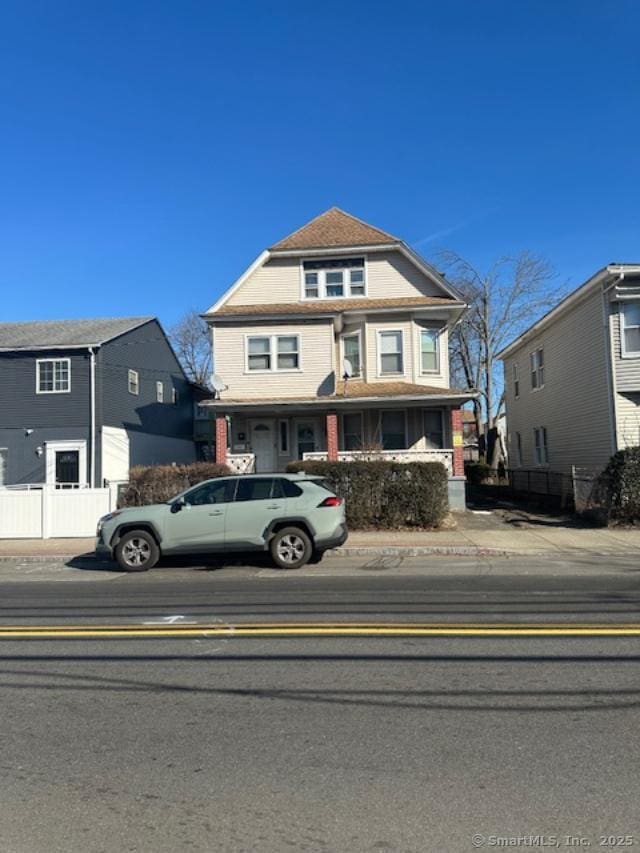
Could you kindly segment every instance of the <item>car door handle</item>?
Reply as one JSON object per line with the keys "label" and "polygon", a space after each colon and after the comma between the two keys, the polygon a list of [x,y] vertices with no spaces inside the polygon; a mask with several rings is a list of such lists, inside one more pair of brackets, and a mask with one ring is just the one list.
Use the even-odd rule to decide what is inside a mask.
{"label": "car door handle", "polygon": [[281,509],[282,507],[282,505],[278,504],[272,504],[267,506],[267,508],[271,510],[277,509]]}
{"label": "car door handle", "polygon": [[218,516],[222,515],[222,511],[220,510],[210,511],[209,514],[211,516]]}

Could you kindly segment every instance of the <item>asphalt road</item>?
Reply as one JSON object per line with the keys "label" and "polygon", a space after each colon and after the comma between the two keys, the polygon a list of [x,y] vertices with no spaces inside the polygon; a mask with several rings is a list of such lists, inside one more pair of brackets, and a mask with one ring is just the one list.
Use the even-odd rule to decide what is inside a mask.
{"label": "asphalt road", "polygon": [[[0,641],[0,850],[12,853],[97,853],[101,851],[278,851],[459,851],[536,846],[554,849],[640,850],[638,711],[640,699],[640,638],[566,637],[407,637],[201,638]],[[193,622],[376,621],[463,623],[639,623],[639,581],[632,567],[609,575],[464,577],[392,576],[276,577],[251,570],[223,574],[181,569],[99,583],[13,583],[0,585],[1,624],[162,624],[181,616]]]}

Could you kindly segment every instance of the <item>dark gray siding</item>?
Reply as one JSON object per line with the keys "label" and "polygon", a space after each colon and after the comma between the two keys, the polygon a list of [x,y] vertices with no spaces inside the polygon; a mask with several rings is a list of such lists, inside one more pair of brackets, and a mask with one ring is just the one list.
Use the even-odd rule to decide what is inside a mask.
{"label": "dark gray siding", "polygon": [[[34,352],[0,353],[0,446],[8,449],[8,483],[44,481],[44,454],[39,458],[35,448],[45,446],[47,441],[81,439],[88,440],[90,416],[90,362],[88,352],[54,350]],[[36,361],[44,358],[69,358],[71,365],[71,392],[57,394],[36,394]]]}
{"label": "dark gray siding", "polygon": [[[129,434],[140,433],[152,436],[180,439],[180,443],[154,441],[149,444],[153,447],[152,456],[157,463],[195,460],[195,445],[193,441],[193,392],[159,324],[154,320],[117,338],[103,346],[98,355],[99,397],[98,407],[102,424],[126,429]],[[130,394],[128,390],[128,373],[129,369],[139,371],[139,395]],[[164,403],[157,403],[156,384],[160,380],[164,387]],[[142,448],[140,437],[132,445],[132,464],[136,464],[137,453],[133,453],[134,447]],[[171,404],[173,387],[178,391],[178,405]]]}

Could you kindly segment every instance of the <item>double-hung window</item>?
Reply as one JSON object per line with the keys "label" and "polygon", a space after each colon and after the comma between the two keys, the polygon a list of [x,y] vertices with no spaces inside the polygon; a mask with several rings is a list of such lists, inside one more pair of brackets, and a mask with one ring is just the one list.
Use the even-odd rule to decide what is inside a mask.
{"label": "double-hung window", "polygon": [[439,332],[435,329],[422,329],[420,333],[421,365],[421,373],[430,373],[439,372]]}
{"label": "double-hung window", "polygon": [[621,319],[621,345],[623,357],[635,357],[640,356],[640,302],[629,302],[627,303],[622,303],[620,311]]}
{"label": "double-hung window", "polygon": [[352,376],[357,377],[361,376],[362,370],[361,345],[361,337],[359,332],[343,336],[343,347],[344,359],[348,360],[352,369]]}
{"label": "double-hung window", "polygon": [[513,388],[514,398],[518,399],[519,395],[519,385],[518,366],[516,362],[514,362],[512,367],[513,381]]}
{"label": "double-hung window", "polygon": [[325,298],[330,299],[364,296],[366,292],[364,258],[349,258],[303,261],[304,291],[304,298],[309,299]]}
{"label": "double-hung window", "polygon": [[300,365],[299,335],[274,335],[272,336],[248,336],[247,341],[247,370],[251,372],[258,372],[275,370],[280,371],[298,370]]}
{"label": "double-hung window", "polygon": [[139,376],[138,371],[133,370],[129,369],[128,372],[128,392],[134,395],[139,395]]}
{"label": "double-hung window", "polygon": [[535,390],[543,387],[545,382],[544,371],[544,353],[543,348],[539,348],[530,354],[531,376],[531,388]]}
{"label": "double-hung window", "polygon": [[70,359],[65,358],[63,359],[43,359],[37,360],[37,378],[36,382],[37,392],[41,394],[48,393],[65,393],[70,392]]}
{"label": "double-hung window", "polygon": [[398,330],[378,331],[379,357],[379,371],[380,375],[400,375],[404,373],[403,352],[403,336],[402,331]]}
{"label": "double-hung window", "polygon": [[547,431],[545,427],[534,428],[534,439],[535,457],[536,465],[547,465],[549,460],[548,454]]}

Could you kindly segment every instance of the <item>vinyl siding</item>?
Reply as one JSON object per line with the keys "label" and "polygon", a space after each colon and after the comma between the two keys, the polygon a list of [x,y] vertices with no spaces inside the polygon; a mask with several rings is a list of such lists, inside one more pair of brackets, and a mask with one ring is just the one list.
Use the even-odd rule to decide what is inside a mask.
{"label": "vinyl siding", "polygon": [[627,447],[640,445],[640,392],[630,393],[616,393],[616,412],[618,449],[623,449]]}
{"label": "vinyl siding", "polygon": [[[416,268],[414,264],[398,251],[366,254],[367,298],[394,298],[418,296],[448,296],[429,278]],[[254,272],[240,288],[228,298],[225,304],[232,305],[241,305],[298,302],[301,298],[301,258],[272,258]],[[323,300],[317,300],[320,306]]]}
{"label": "vinyl siding", "polygon": [[640,357],[623,357],[621,342],[621,323],[620,304],[616,302],[611,302],[610,329],[612,341],[613,361],[616,387],[619,392],[633,392],[640,391]]}
{"label": "vinyl siding", "polygon": [[[605,465],[613,450],[608,380],[607,337],[604,332],[602,294],[598,290],[508,357],[504,362],[508,436],[508,444],[512,466],[516,464],[516,432],[521,434],[524,468],[535,468],[534,427],[547,427],[550,470],[570,473],[572,465],[598,470]],[[529,358],[531,352],[540,346],[544,348],[545,386],[538,390],[531,390]],[[519,365],[520,397],[515,400],[512,375],[514,361]]]}
{"label": "vinyl siding", "polygon": [[[225,396],[231,399],[250,399],[270,397],[278,398],[323,395],[332,393],[335,387],[334,340],[333,324],[329,321],[309,321],[294,323],[264,323],[251,325],[222,323],[214,328],[214,355],[216,372],[228,387]],[[294,371],[246,372],[246,335],[298,335],[300,339],[300,370]]]}

